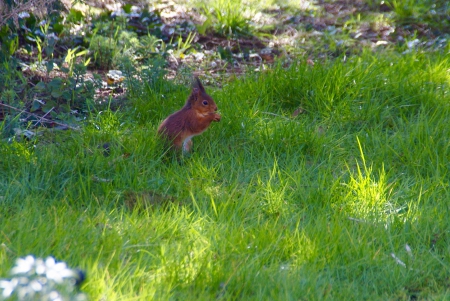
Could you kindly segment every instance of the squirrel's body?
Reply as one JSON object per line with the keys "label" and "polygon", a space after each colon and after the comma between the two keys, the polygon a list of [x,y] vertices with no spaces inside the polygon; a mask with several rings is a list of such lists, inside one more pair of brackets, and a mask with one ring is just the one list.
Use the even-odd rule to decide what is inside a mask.
{"label": "squirrel's body", "polygon": [[214,101],[205,91],[200,81],[197,78],[193,85],[192,91],[184,106],[178,111],[167,117],[161,124],[158,129],[158,133],[171,142],[176,149],[181,149],[186,152],[189,152],[192,146],[192,137],[200,134],[208,128],[212,121],[220,122],[221,116],[215,112],[217,112],[217,107]]}

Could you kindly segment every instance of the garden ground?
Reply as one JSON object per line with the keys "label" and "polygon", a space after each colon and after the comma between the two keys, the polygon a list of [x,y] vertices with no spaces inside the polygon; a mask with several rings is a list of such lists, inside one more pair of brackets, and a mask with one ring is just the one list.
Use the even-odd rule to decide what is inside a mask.
{"label": "garden ground", "polygon": [[[200,300],[442,300],[450,299],[449,152],[449,54],[447,7],[442,3],[394,1],[383,7],[372,1],[346,3],[342,1],[312,2],[307,8],[277,3],[261,4],[259,11],[246,11],[239,1],[215,1],[229,10],[193,8],[184,2],[145,11],[134,20],[132,6],[123,6],[126,16],[111,20],[111,12],[94,14],[71,9],[66,20],[52,19],[40,42],[34,30],[17,35],[19,45],[3,42],[13,54],[3,58],[1,102],[9,106],[3,112],[0,180],[1,222],[0,275],[7,279],[16,258],[32,254],[38,257],[52,256],[86,272],[87,277],[81,288],[92,300],[147,300],[151,299]],[[168,154],[155,134],[158,125],[168,114],[181,107],[186,99],[192,74],[201,75],[223,118],[194,140],[194,153],[179,160]],[[169,11],[177,12],[180,6],[193,22],[170,23],[161,30]],[[257,22],[270,17],[283,22],[273,27]],[[49,36],[54,31],[60,39],[53,45]],[[139,33],[142,24],[153,30]]]}

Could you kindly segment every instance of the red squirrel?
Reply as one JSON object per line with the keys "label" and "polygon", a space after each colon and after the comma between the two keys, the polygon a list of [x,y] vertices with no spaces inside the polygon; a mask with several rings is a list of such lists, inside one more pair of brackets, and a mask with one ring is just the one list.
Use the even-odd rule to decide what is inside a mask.
{"label": "red squirrel", "polygon": [[192,147],[192,137],[200,134],[208,128],[212,121],[220,122],[221,117],[217,112],[218,108],[213,99],[206,93],[204,88],[199,79],[196,77],[193,83],[191,93],[183,107],[178,111],[170,115],[162,122],[158,128],[158,133],[169,142],[170,142],[175,149],[185,152],[189,152]]}

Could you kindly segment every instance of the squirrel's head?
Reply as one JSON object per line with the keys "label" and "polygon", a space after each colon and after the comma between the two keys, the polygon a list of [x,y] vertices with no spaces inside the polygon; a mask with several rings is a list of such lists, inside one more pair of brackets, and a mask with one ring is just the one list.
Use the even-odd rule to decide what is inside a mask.
{"label": "squirrel's head", "polygon": [[196,113],[206,116],[211,114],[215,114],[218,110],[217,106],[212,97],[207,94],[203,86],[198,78],[196,77],[192,85],[192,89],[191,94],[188,100],[191,108],[196,111]]}

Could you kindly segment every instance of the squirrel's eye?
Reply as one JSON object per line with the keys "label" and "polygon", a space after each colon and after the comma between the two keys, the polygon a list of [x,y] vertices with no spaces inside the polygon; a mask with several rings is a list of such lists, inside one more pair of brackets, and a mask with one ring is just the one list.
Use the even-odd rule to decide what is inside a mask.
{"label": "squirrel's eye", "polygon": [[204,100],[203,100],[202,104],[206,106],[207,104],[208,106],[208,101]]}

